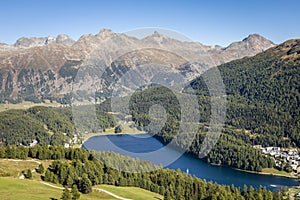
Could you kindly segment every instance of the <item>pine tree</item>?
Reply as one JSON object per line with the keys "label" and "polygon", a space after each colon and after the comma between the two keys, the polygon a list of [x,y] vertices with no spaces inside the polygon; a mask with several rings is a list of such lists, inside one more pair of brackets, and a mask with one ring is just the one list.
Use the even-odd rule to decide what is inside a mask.
{"label": "pine tree", "polygon": [[80,182],[80,191],[84,194],[88,194],[88,193],[92,192],[92,184],[90,180],[89,179],[87,174],[83,174],[82,178]]}
{"label": "pine tree", "polygon": [[28,179],[32,179],[32,173],[30,169],[28,169],[25,174],[25,177]]}
{"label": "pine tree", "polygon": [[68,187],[71,187],[74,183],[73,177],[70,175],[69,175],[66,180],[65,183]]}
{"label": "pine tree", "polygon": [[74,184],[72,187],[72,192],[71,190],[72,196],[72,200],[78,200],[80,197],[80,192],[78,190],[77,185]]}
{"label": "pine tree", "polygon": [[44,172],[44,167],[42,163],[40,164],[39,165],[36,171],[37,171],[37,173],[43,174]]}
{"label": "pine tree", "polygon": [[166,190],[164,194],[164,200],[172,200],[171,194],[169,190]]}
{"label": "pine tree", "polygon": [[66,186],[63,191],[63,193],[61,199],[64,200],[72,200],[72,197],[70,192],[68,188]]}
{"label": "pine tree", "polygon": [[116,127],[115,128],[114,132],[117,133],[121,133],[123,131],[123,127],[120,125],[119,125]]}
{"label": "pine tree", "polygon": [[44,181],[51,182],[52,182],[51,177],[51,171],[47,169],[44,177]]}

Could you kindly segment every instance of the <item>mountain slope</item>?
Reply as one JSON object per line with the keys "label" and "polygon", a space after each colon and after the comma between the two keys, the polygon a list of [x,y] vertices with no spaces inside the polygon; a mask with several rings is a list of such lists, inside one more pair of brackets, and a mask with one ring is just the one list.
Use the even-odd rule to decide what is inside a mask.
{"label": "mountain slope", "polygon": [[[240,59],[218,66],[221,75],[224,83],[227,95],[226,107],[227,107],[225,123],[221,135],[216,144],[204,159],[208,162],[220,165],[224,165],[240,169],[254,171],[260,171],[264,168],[274,167],[274,161],[269,157],[267,157],[252,147],[252,145],[289,147],[300,147],[300,69],[300,39],[288,41],[259,54],[253,57]],[[163,142],[171,144],[201,158],[201,150],[206,134],[210,133],[208,128],[211,118],[211,101],[208,89],[202,75],[189,83],[193,90],[189,87],[185,87],[182,93],[175,94],[167,88],[162,86],[157,86],[143,90],[132,95],[130,102],[130,113],[133,119],[137,124]],[[189,134],[188,131],[180,132],[180,128],[184,124],[185,116],[181,113],[188,113],[192,115],[195,109],[185,101],[177,102],[178,98],[186,93],[198,94],[199,114],[201,117],[197,134]],[[149,114],[153,105],[159,105],[164,108],[167,116],[166,121],[158,131],[152,131],[149,125],[155,124],[155,119]],[[280,170],[284,169],[288,165],[282,164]],[[193,121],[190,121],[189,127],[191,127]],[[203,72],[209,74],[210,70]],[[194,140],[190,145],[190,139]]]}
{"label": "mountain slope", "polygon": [[[255,56],[250,58],[245,58],[227,63],[218,67],[221,73],[226,88],[226,92],[229,100],[227,114],[227,124],[237,127],[250,130],[256,136],[248,139],[257,144],[287,146],[294,145],[300,146],[299,140],[300,138],[300,107],[300,39],[296,39],[287,41],[277,46]],[[207,91],[203,90],[205,84],[201,77],[191,82],[191,85],[201,94],[207,95]]]}
{"label": "mountain slope", "polygon": [[[250,36],[243,41],[234,43],[225,48],[218,46],[210,46],[204,45],[198,42],[186,42],[173,39],[155,32],[154,34],[142,39],[139,39],[122,34],[118,34],[105,29],[94,35],[89,34],[81,36],[78,41],[74,41],[66,35],[59,35],[55,37],[29,38],[20,38],[14,45],[0,44],[0,102],[19,102],[25,100],[37,102],[47,99],[65,103],[69,102],[72,91],[83,90],[93,87],[94,79],[100,79],[98,75],[103,73],[106,68],[111,66],[113,62],[118,62],[111,74],[117,74],[125,66],[128,70],[123,72],[123,74],[137,66],[141,63],[146,64],[163,64],[169,66],[170,70],[183,75],[187,80],[191,80],[207,69],[214,66],[239,58],[254,55],[273,46],[272,42],[256,34]],[[78,70],[86,70],[87,65],[91,68],[78,84],[73,84]],[[143,74],[145,79],[152,80],[147,74]],[[157,68],[168,71],[165,67],[157,66]],[[174,59],[166,58],[172,54]],[[128,62],[132,62],[130,66],[126,66]],[[109,86],[105,85],[101,89],[105,89]],[[93,72],[98,70],[98,74]],[[148,49],[146,52],[142,49]],[[81,98],[75,95],[75,98]],[[134,60],[140,61],[135,63]]]}
{"label": "mountain slope", "polygon": [[91,132],[97,132],[100,128],[103,130],[115,126],[115,119],[110,115],[101,111],[97,111],[98,124],[93,124],[86,114],[79,109],[84,109],[79,107],[73,109],[73,112],[76,112],[77,116],[82,122],[86,122],[86,126],[83,125],[75,127],[73,119],[72,110],[69,108],[52,108],[40,106],[36,106],[25,110],[9,110],[0,112],[0,146],[13,145],[23,145],[28,146],[35,140],[41,145],[64,145],[64,143],[75,144],[80,141],[74,141],[74,136],[82,134],[86,131]]}

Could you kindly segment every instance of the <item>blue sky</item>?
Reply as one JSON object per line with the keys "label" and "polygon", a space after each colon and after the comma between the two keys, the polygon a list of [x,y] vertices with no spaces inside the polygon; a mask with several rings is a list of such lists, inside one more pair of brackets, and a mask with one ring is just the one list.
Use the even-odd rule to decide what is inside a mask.
{"label": "blue sky", "polygon": [[211,45],[217,44],[225,46],[234,41],[241,40],[251,33],[257,33],[277,43],[280,43],[291,38],[300,38],[300,25],[299,21],[300,17],[300,1],[296,0],[207,0],[181,0],[183,1],[172,0],[93,0],[78,1],[74,0],[0,0],[0,23],[1,27],[0,32],[0,42],[14,43],[16,39],[22,36],[30,37],[33,36],[55,36],[61,33],[69,34],[72,38],[77,39],[83,34],[90,33],[94,34],[98,33],[100,29],[105,28],[111,29],[115,32],[123,32],[142,27],[157,27],[175,30],[196,41]]}

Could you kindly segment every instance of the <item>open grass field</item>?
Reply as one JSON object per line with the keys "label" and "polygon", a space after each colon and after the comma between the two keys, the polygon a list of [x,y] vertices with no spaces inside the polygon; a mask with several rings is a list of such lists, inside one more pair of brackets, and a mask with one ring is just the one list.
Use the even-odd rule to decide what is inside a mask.
{"label": "open grass field", "polygon": [[52,188],[48,186],[44,185],[39,182],[35,180],[21,180],[16,178],[6,177],[4,178],[0,178],[0,199],[3,200],[18,200],[16,199],[28,200],[50,199],[52,198],[57,199],[61,198],[62,191],[59,189]]}
{"label": "open grass field", "polygon": [[51,103],[47,101],[44,103],[38,103],[28,102],[27,101],[17,104],[0,104],[0,112],[11,109],[27,109],[34,106],[59,106],[60,104],[55,102]]}
{"label": "open grass field", "polygon": [[[43,184],[39,181],[35,180],[22,180],[15,178],[6,177],[4,178],[0,178],[0,200],[20,200],[18,199],[26,200],[39,200],[46,199],[44,200],[56,199],[60,199],[62,194],[62,189],[53,188],[49,186]],[[112,200],[116,199],[107,194],[102,192],[93,191],[92,193],[84,195],[82,193],[80,199],[83,200],[95,200],[99,199]]]}
{"label": "open grass field", "polygon": [[272,168],[264,168],[261,173],[264,174],[269,174],[279,176],[290,177],[295,178],[295,177],[291,175],[291,174],[284,171],[280,171],[276,169]]}
{"label": "open grass field", "polygon": [[32,170],[38,167],[39,163],[34,161],[28,160],[20,160],[4,159],[0,159],[0,176],[10,176],[16,178],[18,178],[21,174],[22,170],[30,169]]}
{"label": "open grass field", "polygon": [[[28,179],[21,180],[16,178],[8,177],[0,177],[0,199],[3,200],[20,200],[18,199],[27,200],[54,199],[60,199],[62,193],[61,189],[51,187],[43,184],[39,181],[35,180],[26,180]],[[122,197],[135,200],[155,200],[164,199],[161,195],[144,190],[139,188],[133,187],[119,187],[107,185],[99,185],[95,188],[100,188],[106,190],[115,194]],[[80,200],[94,200],[99,199],[112,200],[117,199],[103,192],[93,190],[93,192],[89,194],[81,194]]]}
{"label": "open grass field", "polygon": [[[145,133],[145,131],[141,131],[134,127],[131,127],[132,124],[133,126],[133,121],[132,123],[122,124],[122,126],[123,130],[122,130],[121,134],[140,134]],[[109,128],[111,129],[105,129],[107,130],[103,133],[106,134],[115,134],[114,132],[114,128]]]}
{"label": "open grass field", "polygon": [[[52,161],[50,160],[27,160],[7,159],[0,159],[0,177],[5,177],[9,176],[12,177],[17,178],[22,174],[20,173],[24,170],[30,169],[33,170],[38,167],[39,163],[42,163],[45,169],[50,165]],[[37,180],[40,180],[40,174],[34,173],[33,174],[33,178]]]}
{"label": "open grass field", "polygon": [[109,185],[98,185],[94,187],[98,188],[103,189],[128,199],[139,200],[156,200],[163,199],[163,196],[159,194],[148,191],[140,188],[132,187],[120,187]]}

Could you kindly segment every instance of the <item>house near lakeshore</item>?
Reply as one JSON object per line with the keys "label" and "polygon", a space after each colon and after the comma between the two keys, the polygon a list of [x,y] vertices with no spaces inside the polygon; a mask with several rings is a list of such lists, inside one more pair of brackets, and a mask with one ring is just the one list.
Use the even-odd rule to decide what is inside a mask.
{"label": "house near lakeshore", "polygon": [[256,145],[252,147],[257,148],[258,146],[259,148],[258,149],[260,150],[258,151],[269,153],[276,152],[276,153],[280,152],[280,147],[264,147],[266,148],[262,147],[260,146],[262,145]]}
{"label": "house near lakeshore", "polygon": [[255,148],[259,150],[262,153],[269,156],[274,159],[276,166],[279,167],[284,163],[288,163],[292,168],[295,174],[296,173],[297,174],[299,172],[300,168],[300,156],[298,150],[296,149],[283,150],[279,147],[261,147],[260,145],[253,146],[253,148]]}
{"label": "house near lakeshore", "polygon": [[33,140],[29,145],[29,147],[32,147],[38,144],[38,141],[37,140]]}
{"label": "house near lakeshore", "polygon": [[70,146],[70,144],[68,143],[64,143],[64,148],[69,148]]}

